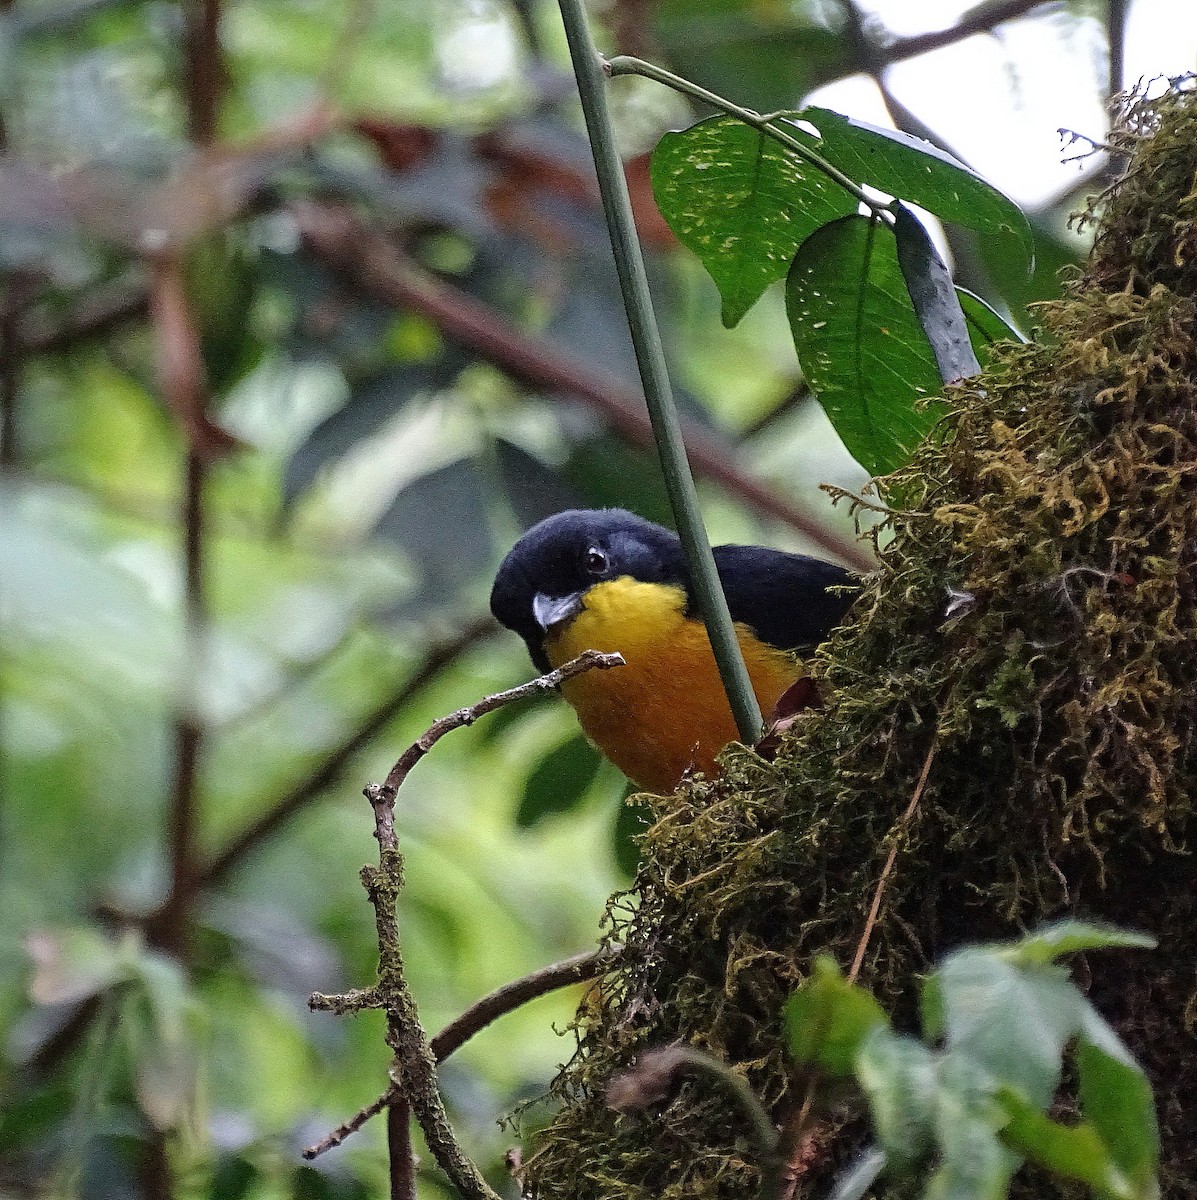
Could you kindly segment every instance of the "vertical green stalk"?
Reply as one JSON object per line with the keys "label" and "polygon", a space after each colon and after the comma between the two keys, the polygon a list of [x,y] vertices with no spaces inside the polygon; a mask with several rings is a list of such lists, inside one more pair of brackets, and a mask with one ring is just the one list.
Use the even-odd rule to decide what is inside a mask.
{"label": "vertical green stalk", "polygon": [[605,77],[589,29],[582,0],[559,0],[560,7],[598,177],[599,186],[642,382],[670,501],[689,567],[692,583],[741,739],[751,745],[761,732],[761,713],[742,657],[699,509],[698,499],[686,455],[631,209],[622,163],[616,149],[605,93]]}

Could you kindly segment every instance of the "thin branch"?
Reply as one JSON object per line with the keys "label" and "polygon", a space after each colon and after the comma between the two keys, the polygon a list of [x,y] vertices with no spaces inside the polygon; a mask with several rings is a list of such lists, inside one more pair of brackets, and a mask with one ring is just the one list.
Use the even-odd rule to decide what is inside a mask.
{"label": "thin branch", "polygon": [[567,986],[597,978],[609,970],[615,957],[614,952],[602,950],[582,953],[538,970],[495,990],[478,1000],[431,1039],[430,1047],[437,1062],[442,1062],[478,1032],[500,1017],[543,995]]}
{"label": "thin branch", "polygon": [[482,716],[508,704],[556,690],[565,681],[592,669],[606,670],[623,665],[625,661],[620,654],[587,650],[560,667],[516,687],[485,697],[473,705],[461,708],[433,723],[398,759],[382,784],[371,784],[364,791],[375,812],[375,835],[382,849],[396,849],[397,843],[393,820],[394,803],[398,790],[412,770],[442,737],[455,730],[470,725]]}
{"label": "thin branch", "polygon": [[638,75],[652,80],[717,109],[758,130],[813,166],[848,192],[861,204],[869,208],[877,220],[891,220],[886,206],[872,197],[857,183],[816,151],[778,125],[784,114],[762,114],[733,102],[650,62],[629,56],[617,56],[605,61],[604,68],[610,76]]}
{"label": "thin branch", "polygon": [[198,886],[209,887],[222,881],[282,827],[322,795],[342,777],[349,763],[385,729],[401,711],[445,669],[496,629],[495,621],[488,617],[474,619],[456,634],[434,646],[411,674],[365,716],[339,744],[329,751],[315,768],[233,839],[197,873]]}
{"label": "thin branch", "polygon": [[1126,29],[1129,5],[1127,0],[1107,0],[1108,73],[1107,88],[1107,104],[1112,104],[1114,100],[1125,88],[1125,51]]}
{"label": "thin branch", "polygon": [[901,834],[906,830],[916,811],[925,789],[936,752],[936,744],[933,742],[927,753],[918,780],[907,807],[890,833],[892,844],[876,886],[867,918],[848,976],[848,982],[855,982],[862,967],[867,947],[877,921],[883,896],[890,876],[893,870],[901,843]]}
{"label": "thin branch", "polygon": [[396,905],[403,881],[403,860],[397,846],[385,843],[381,813],[383,806],[375,805],[376,832],[380,844],[379,867],[365,866],[360,874],[374,912],[379,951],[378,991],[385,1000],[388,1019],[386,1040],[395,1057],[394,1072],[419,1124],[430,1152],[465,1200],[499,1200],[476,1167],[460,1147],[447,1116],[439,1088],[435,1063],[420,1022],[418,1011],[406,981],[396,915]]}
{"label": "thin branch", "polygon": [[[474,1035],[500,1017],[549,992],[599,977],[611,967],[617,953],[614,949],[586,952],[540,969],[507,984],[482,997],[431,1039],[429,1047],[437,1064],[444,1061]],[[310,1160],[339,1145],[374,1116],[389,1106],[400,1093],[393,1083],[387,1091],[356,1113],[319,1142],[303,1150],[303,1156]],[[313,993],[308,1006],[315,1011],[349,1012],[383,1005],[376,989],[370,988],[335,996]]]}
{"label": "thin branch", "polygon": [[221,13],[220,0],[189,0],[185,10],[185,51],[187,70],[186,84],[189,138],[199,146],[211,146],[216,140],[219,107],[224,75],[224,65],[219,33]]}
{"label": "thin branch", "polygon": [[302,1150],[302,1157],[309,1161],[342,1144],[346,1139],[359,1130],[371,1119],[390,1106],[398,1093],[392,1084],[383,1094],[361,1109],[318,1142]]}
{"label": "thin branch", "polygon": [[415,1200],[416,1195],[415,1162],[411,1138],[411,1111],[408,1099],[401,1091],[393,1090],[387,1109],[387,1138],[390,1185],[390,1200]]}
{"label": "thin branch", "polygon": [[[430,320],[447,338],[467,348],[532,389],[573,394],[601,413],[621,438],[638,447],[652,446],[652,431],[639,394],[618,378],[580,357],[561,350],[547,340],[525,333],[469,294],[430,275],[401,253],[386,237],[368,227],[345,208],[326,204],[302,203],[291,208],[302,237],[310,249],[352,289],[384,303],[415,310]],[[759,513],[779,519],[840,560],[864,571],[871,570],[875,561],[859,544],[821,526],[811,516],[741,470],[725,447],[705,431],[689,423],[684,425],[686,450],[692,466],[700,474],[724,487]]]}
{"label": "thin branch", "polygon": [[897,38],[880,48],[879,53],[885,63],[891,64],[950,46],[978,34],[991,32],[1000,25],[1027,15],[1040,8],[1059,8],[1058,4],[1048,0],[995,0],[991,3],[977,5],[963,16],[957,23],[943,30]]}
{"label": "thin branch", "polygon": [[28,354],[50,353],[69,349],[97,337],[102,337],[130,321],[144,317],[149,305],[149,290],[144,278],[136,277],[112,285],[107,291],[81,298],[65,317],[51,320],[47,315],[26,315],[18,327],[18,340],[23,351]]}

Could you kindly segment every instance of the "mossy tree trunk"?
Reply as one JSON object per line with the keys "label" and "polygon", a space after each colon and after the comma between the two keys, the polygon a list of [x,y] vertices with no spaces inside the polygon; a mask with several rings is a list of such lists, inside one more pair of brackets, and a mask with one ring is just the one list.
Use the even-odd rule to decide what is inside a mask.
{"label": "mossy tree trunk", "polygon": [[[1191,87],[1133,107],[1118,138],[1130,166],[1107,202],[1091,263],[1062,301],[1043,310],[1044,329],[1036,345],[1008,348],[974,386],[953,393],[954,417],[884,491],[899,509],[882,563],[817,666],[827,707],[803,716],[773,764],[733,749],[721,781],[686,783],[677,795],[653,801],[657,818],[632,898],[612,905],[612,938],[625,944],[621,969],[581,1015],[581,1051],[557,1084],[565,1108],[534,1146],[529,1172],[540,1200],[753,1197],[760,1181],[749,1142],[721,1095],[695,1080],[650,1112],[620,1116],[604,1106],[604,1084],[643,1049],[682,1039],[739,1066],[783,1126],[802,1102],[807,1086],[785,1059],[779,1011],[817,953],[831,953],[846,967],[856,951],[881,869],[896,839],[900,848],[860,975],[899,1019],[910,1024],[918,974],[959,943],[1003,938],[1065,913],[1099,918],[1158,935],[1157,952],[1107,955],[1076,963],[1077,978],[1145,1066],[1155,1087],[1163,1139],[1165,1196],[1179,1200],[1197,1190],[1197,866],[1193,858],[1197,777],[1197,97]],[[862,1142],[860,1113],[827,1104],[800,1194],[817,1196]],[[1024,1170],[1015,1188],[1023,1195],[1055,1195],[1053,1184]],[[930,754],[928,782],[910,821],[901,821]]]}

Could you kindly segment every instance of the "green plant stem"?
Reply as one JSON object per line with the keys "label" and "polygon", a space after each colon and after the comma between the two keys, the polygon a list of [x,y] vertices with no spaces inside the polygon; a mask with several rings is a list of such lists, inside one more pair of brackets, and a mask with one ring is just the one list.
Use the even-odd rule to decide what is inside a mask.
{"label": "green plant stem", "polygon": [[673,397],[634,222],[622,163],[615,146],[614,134],[607,106],[602,62],[592,40],[582,0],[558,0],[562,16],[596,168],[603,207],[611,239],[632,338],[669,497],[697,599],[741,739],[750,745],[760,737],[761,713],[742,656],[699,509],[697,494],[685,453],[681,427]]}
{"label": "green plant stem", "polygon": [[734,103],[659,66],[631,56],[617,56],[605,61],[605,70],[610,76],[637,75],[656,81],[680,93],[707,104],[757,129],[809,163],[851,194],[878,218],[893,221],[886,205],[870,197],[863,188],[828,161],[777,125],[781,114],[762,114]]}

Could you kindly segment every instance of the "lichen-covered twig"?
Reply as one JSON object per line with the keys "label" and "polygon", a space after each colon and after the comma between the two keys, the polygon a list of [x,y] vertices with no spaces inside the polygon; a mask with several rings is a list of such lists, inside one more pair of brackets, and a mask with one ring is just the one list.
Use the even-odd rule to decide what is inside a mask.
{"label": "lichen-covered twig", "polygon": [[[391,1089],[305,1153],[309,1159],[343,1140],[379,1111],[401,1105],[416,1117],[430,1152],[464,1200],[499,1200],[472,1161],[462,1152],[447,1118],[436,1075],[436,1058],[420,1023],[418,1011],[405,979],[396,914],[397,899],[403,884],[403,862],[394,828],[394,804],[397,791],[410,772],[441,737],[508,703],[538,695],[589,669],[607,669],[623,664],[621,655],[588,651],[557,669],[519,686],[487,697],[436,721],[399,758],[382,785],[374,784],[364,789],[376,816],[374,835],[379,843],[379,865],[362,867],[361,878],[374,911],[379,953],[378,979],[375,987],[332,996],[314,994],[309,1004],[316,1009],[346,1013],[368,1008],[384,1008],[388,1018],[386,1040],[394,1054]],[[448,1030],[450,1049],[501,1012],[557,985],[521,981],[500,991],[506,995],[498,1002],[493,994],[471,1010],[475,1017]],[[407,1126],[401,1112],[388,1113],[392,1196],[410,1194],[412,1164],[409,1144],[399,1126]],[[568,970],[556,969],[563,982],[579,978],[580,962],[570,962]]]}
{"label": "lichen-covered twig", "polygon": [[364,793],[374,807],[376,824],[375,835],[382,849],[393,848],[397,845],[393,821],[393,806],[398,789],[415,766],[443,736],[454,730],[471,724],[480,717],[508,704],[556,689],[563,682],[590,669],[608,669],[622,665],[625,661],[620,654],[587,650],[561,667],[516,687],[486,697],[472,705],[455,711],[433,723],[398,759],[383,783],[369,785]]}
{"label": "lichen-covered twig", "polygon": [[[437,1063],[442,1062],[473,1036],[499,1017],[551,991],[598,977],[612,967],[617,950],[609,949],[582,953],[540,969],[496,989],[478,1000],[431,1039],[430,1048]],[[303,1151],[304,1157],[310,1160],[339,1145],[374,1116],[393,1105],[400,1093],[393,1083],[383,1094],[365,1106],[321,1140]],[[308,1006],[316,1011],[330,1011],[339,1015],[383,1006],[376,988],[352,990],[340,995],[312,994]]]}

